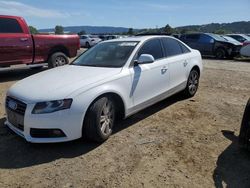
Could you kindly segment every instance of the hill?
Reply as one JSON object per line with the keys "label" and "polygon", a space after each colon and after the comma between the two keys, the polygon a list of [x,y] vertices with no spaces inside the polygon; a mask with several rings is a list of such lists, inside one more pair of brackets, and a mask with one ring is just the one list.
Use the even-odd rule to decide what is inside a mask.
{"label": "hill", "polygon": [[[222,24],[218,23],[214,23],[202,25],[191,25],[173,28],[173,32],[177,33],[196,32],[203,32],[216,33],[220,32],[229,33],[250,33],[250,21],[239,21],[241,22],[226,23],[222,23]],[[69,27],[64,27],[64,31],[67,32],[74,33],[78,33],[84,30],[87,33],[94,34],[92,33],[98,34],[107,33],[111,34],[118,33],[127,33],[129,29],[129,28],[124,27],[94,26],[67,26]],[[149,30],[150,31],[152,30],[156,32],[159,31],[164,30],[164,26],[163,28],[157,29],[144,29],[138,30],[140,29],[134,29],[135,32],[145,31]],[[50,28],[52,29],[40,29],[39,32],[54,32],[54,29]]]}
{"label": "hill", "polygon": [[[84,32],[92,34],[94,33],[96,34],[107,33],[119,33],[128,32],[129,28],[122,27],[118,27],[100,26],[71,26],[67,27],[64,27],[64,31],[66,32],[68,31],[72,33],[78,33],[82,31],[86,31]],[[40,29],[39,32],[54,32],[54,29]]]}
{"label": "hill", "polygon": [[174,28],[177,29],[179,31],[184,31],[182,30],[190,31],[205,32],[209,32],[209,33],[213,32],[220,31],[224,30],[226,33],[250,33],[250,21],[239,21],[241,22],[225,23],[220,24],[218,23],[214,23],[202,25],[193,25],[180,27]]}

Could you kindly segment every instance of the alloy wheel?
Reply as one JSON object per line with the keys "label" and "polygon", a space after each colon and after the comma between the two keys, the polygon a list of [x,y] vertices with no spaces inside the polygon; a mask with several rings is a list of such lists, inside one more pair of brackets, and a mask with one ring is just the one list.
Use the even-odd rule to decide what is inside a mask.
{"label": "alloy wheel", "polygon": [[113,105],[111,101],[107,101],[103,106],[103,107],[100,118],[100,125],[101,131],[104,135],[108,135],[112,132],[112,128],[114,117],[114,112]]}
{"label": "alloy wheel", "polygon": [[198,73],[196,71],[192,71],[190,77],[189,76],[188,86],[190,94],[192,95],[196,93],[198,87],[199,79]]}

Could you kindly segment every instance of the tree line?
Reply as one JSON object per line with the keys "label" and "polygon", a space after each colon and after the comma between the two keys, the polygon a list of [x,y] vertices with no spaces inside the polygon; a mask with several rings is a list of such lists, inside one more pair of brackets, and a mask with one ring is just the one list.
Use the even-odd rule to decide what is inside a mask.
{"label": "tree line", "polygon": [[[222,24],[218,24],[214,23],[205,25],[198,25],[190,26],[178,27],[174,28],[172,27],[168,24],[164,27],[158,28],[154,28],[142,29],[138,30],[138,29],[129,28],[127,32],[119,33],[114,33],[112,34],[123,35],[133,35],[143,33],[147,34],[148,33],[162,33],[170,35],[173,34],[184,34],[191,33],[204,32],[220,34],[237,33],[250,33],[250,22],[232,22],[234,23]],[[64,30],[63,26],[59,25],[58,25],[56,26],[55,27],[55,34],[64,34]],[[37,29],[33,26],[29,26],[31,34],[35,34],[39,33]],[[77,34],[82,35],[83,35],[87,33],[83,30]]]}

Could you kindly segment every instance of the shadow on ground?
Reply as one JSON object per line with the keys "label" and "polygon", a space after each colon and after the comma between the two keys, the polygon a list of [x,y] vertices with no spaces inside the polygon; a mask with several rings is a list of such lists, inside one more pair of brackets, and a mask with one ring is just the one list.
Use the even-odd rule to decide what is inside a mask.
{"label": "shadow on ground", "polygon": [[220,155],[218,158],[217,162],[217,166],[213,174],[214,184],[216,188],[221,188],[226,187],[230,188],[235,187],[242,187],[249,188],[250,186],[250,152],[248,152],[240,148],[238,144],[238,137],[233,134],[235,133],[228,131],[222,131],[222,134],[228,139],[232,142]]}
{"label": "shadow on ground", "polygon": [[26,67],[24,68],[12,68],[4,69],[4,70],[0,68],[0,83],[11,81],[17,81],[25,78],[32,75],[40,72],[46,70],[46,68],[36,69],[38,70],[34,69],[35,70]]}
{"label": "shadow on ground", "polygon": [[[22,138],[11,132],[4,124],[5,118],[1,118],[0,121],[0,168],[7,169],[14,169],[28,167],[41,164],[46,163],[62,158],[73,158],[78,156],[83,155],[93,150],[98,148],[99,144],[94,143],[85,141],[82,139],[66,143],[48,144],[32,144],[27,142]],[[127,119],[117,123],[114,133],[115,134],[125,129],[163,109],[179,101],[185,99],[179,94],[178,94],[154,105],[134,115]]]}

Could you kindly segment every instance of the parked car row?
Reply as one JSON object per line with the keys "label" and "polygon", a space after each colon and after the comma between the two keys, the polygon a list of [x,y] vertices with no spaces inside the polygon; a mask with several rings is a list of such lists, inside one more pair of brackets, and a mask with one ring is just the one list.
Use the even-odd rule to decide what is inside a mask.
{"label": "parked car row", "polygon": [[81,47],[89,48],[92,47],[102,41],[110,40],[115,39],[124,38],[128,36],[120,35],[81,35],[80,37],[80,41]]}
{"label": "parked car row", "polygon": [[223,36],[215,34],[209,33],[196,33],[192,34],[185,34],[180,36],[180,40],[181,40],[191,47],[191,48],[199,50],[203,56],[213,56],[219,59],[228,58],[232,58],[240,54],[240,50],[243,45],[243,44],[234,39],[229,36]]}

